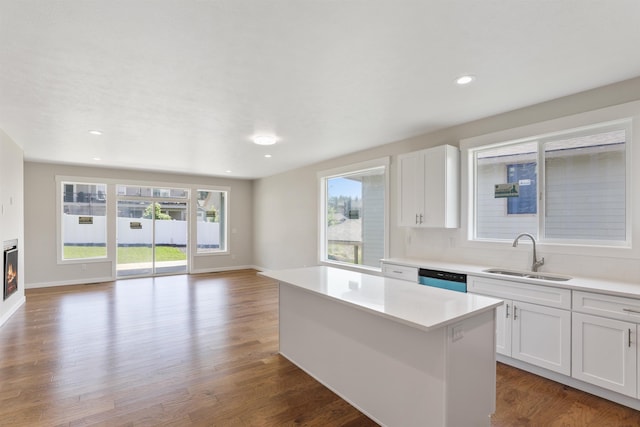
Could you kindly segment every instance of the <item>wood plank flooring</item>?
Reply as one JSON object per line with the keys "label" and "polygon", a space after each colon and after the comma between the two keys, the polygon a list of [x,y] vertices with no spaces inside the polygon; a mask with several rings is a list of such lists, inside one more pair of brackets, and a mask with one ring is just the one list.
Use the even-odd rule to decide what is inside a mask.
{"label": "wood plank flooring", "polygon": [[[0,426],[327,426],[376,426],[373,422],[278,354],[277,317],[277,284],[251,270],[224,273],[123,280],[110,283],[27,290],[27,303],[0,329]],[[640,426],[640,413],[630,409],[504,365],[498,364],[497,410],[492,419],[492,426]]]}

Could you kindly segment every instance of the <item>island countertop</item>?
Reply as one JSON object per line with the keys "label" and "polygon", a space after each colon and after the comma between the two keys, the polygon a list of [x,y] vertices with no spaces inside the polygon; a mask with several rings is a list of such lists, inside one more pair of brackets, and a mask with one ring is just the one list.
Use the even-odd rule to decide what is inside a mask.
{"label": "island countertop", "polygon": [[368,312],[420,329],[428,331],[445,326],[493,309],[502,304],[502,300],[483,296],[456,292],[420,285],[397,279],[388,278],[331,267],[319,266],[294,269],[267,271],[260,274],[273,279]]}

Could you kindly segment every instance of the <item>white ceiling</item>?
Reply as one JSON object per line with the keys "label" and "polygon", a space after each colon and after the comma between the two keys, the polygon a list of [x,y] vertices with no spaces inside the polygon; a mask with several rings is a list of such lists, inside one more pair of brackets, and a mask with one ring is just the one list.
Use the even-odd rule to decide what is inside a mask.
{"label": "white ceiling", "polygon": [[[626,79],[640,75],[640,0],[83,0],[0,0],[0,127],[22,147],[28,160],[87,164],[248,178],[262,177],[315,162]],[[271,148],[252,145],[252,135],[274,132],[281,141]],[[468,72],[478,77],[470,87],[456,87],[453,79]],[[102,137],[88,134],[91,129],[104,131]]]}

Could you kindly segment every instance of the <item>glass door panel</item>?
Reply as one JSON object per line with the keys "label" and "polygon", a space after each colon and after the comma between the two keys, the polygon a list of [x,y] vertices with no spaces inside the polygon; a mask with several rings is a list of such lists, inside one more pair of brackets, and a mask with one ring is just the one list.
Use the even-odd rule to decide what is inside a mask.
{"label": "glass door panel", "polygon": [[[187,273],[187,252],[188,220],[187,203],[185,199],[186,190],[174,189],[153,189],[153,193],[145,187],[135,187],[119,186],[118,191],[121,196],[117,204],[118,213],[117,232],[117,256],[116,277],[147,276],[159,274],[172,274]],[[147,196],[152,194],[166,197],[151,198]]]}
{"label": "glass door panel", "polygon": [[155,248],[154,255],[155,274],[166,274],[187,273],[187,238],[188,232],[187,221],[188,217],[187,212],[187,202],[155,202]]}
{"label": "glass door panel", "polygon": [[153,203],[148,201],[123,199],[117,202],[118,215],[117,220],[117,255],[116,276],[120,277],[154,275],[154,232]]}

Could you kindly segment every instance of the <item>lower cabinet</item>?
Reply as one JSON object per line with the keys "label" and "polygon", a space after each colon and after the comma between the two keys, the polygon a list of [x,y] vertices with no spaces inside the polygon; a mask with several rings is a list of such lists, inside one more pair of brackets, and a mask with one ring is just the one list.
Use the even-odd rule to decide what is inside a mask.
{"label": "lower cabinet", "polygon": [[557,372],[567,375],[571,373],[570,357],[571,345],[571,315],[570,311],[553,308],[512,300],[505,300],[505,304],[496,311],[496,349],[497,353]]}
{"label": "lower cabinet", "polygon": [[[550,304],[563,307],[570,305],[570,291],[515,282],[472,277],[468,284],[470,292],[504,299],[504,304],[496,310],[496,351],[501,354],[566,375],[571,375],[571,310],[537,304],[525,300],[546,301]],[[506,299],[515,296],[521,299]]]}
{"label": "lower cabinet", "polygon": [[637,388],[638,376],[636,360],[638,351],[637,334],[637,325],[633,323],[580,313],[573,313],[573,323],[572,376],[577,379],[623,394],[633,397],[637,397]]}
{"label": "lower cabinet", "polygon": [[[607,398],[640,410],[640,403],[630,403],[625,396],[635,399],[640,398],[640,298],[526,283],[522,282],[467,275],[468,292],[502,299],[505,303],[496,309],[496,352],[507,357],[549,370],[601,388]],[[385,268],[385,275],[414,281],[418,270],[390,265]],[[557,381],[563,382],[562,378],[558,376]]]}
{"label": "lower cabinet", "polygon": [[571,369],[571,315],[570,311],[521,302],[514,300],[513,305],[512,338],[511,357],[566,375],[570,375]]}
{"label": "lower cabinet", "polygon": [[638,391],[639,380],[638,361],[639,344],[638,337],[640,318],[640,299],[573,290],[573,321],[572,376],[582,381],[635,398],[639,396]]}

